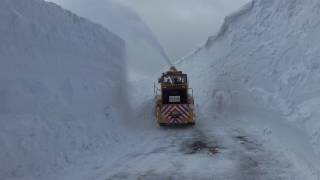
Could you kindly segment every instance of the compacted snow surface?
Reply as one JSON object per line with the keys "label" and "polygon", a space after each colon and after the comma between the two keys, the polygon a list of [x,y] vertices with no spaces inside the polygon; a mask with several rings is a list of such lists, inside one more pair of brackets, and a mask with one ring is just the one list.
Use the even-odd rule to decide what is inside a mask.
{"label": "compacted snow surface", "polygon": [[0,18],[5,26],[0,26],[0,61],[0,147],[0,179],[93,180],[130,179],[204,179],[239,180],[320,180],[320,123],[319,118],[320,96],[320,47],[320,3],[316,0],[254,0],[226,19],[218,35],[209,38],[203,46],[179,61],[175,66],[189,74],[190,85],[194,88],[197,114],[195,127],[158,127],[154,116],[153,81],[157,79],[156,75],[142,76],[125,84],[125,60],[124,45],[122,40],[100,26],[78,17],[54,5],[35,0],[1,0],[0,5]]}

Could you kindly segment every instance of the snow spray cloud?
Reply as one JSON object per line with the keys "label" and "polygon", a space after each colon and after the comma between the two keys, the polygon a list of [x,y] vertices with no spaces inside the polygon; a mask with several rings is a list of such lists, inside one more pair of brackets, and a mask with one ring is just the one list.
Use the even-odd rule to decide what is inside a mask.
{"label": "snow spray cloud", "polygon": [[172,67],[173,65],[173,64],[169,57],[165,51],[164,48],[160,47],[160,52],[161,54],[164,58],[169,66]]}
{"label": "snow spray cloud", "polygon": [[55,2],[77,14],[99,24],[103,25],[107,29],[116,34],[126,42],[127,64],[128,76],[133,77],[132,79],[135,79],[151,75],[157,73],[160,69],[168,64],[172,64],[164,50],[148,26],[143,21],[137,13],[133,11],[128,7],[123,5],[118,2],[111,0],[90,0],[92,1],[84,0],[49,0]]}
{"label": "snow spray cloud", "polygon": [[140,15],[152,30],[166,50],[173,61],[179,59],[184,56],[189,52],[196,48],[196,46],[202,44],[208,37],[213,35],[218,32],[225,16],[226,16],[238,9],[250,0],[112,0],[130,7],[139,13]]}

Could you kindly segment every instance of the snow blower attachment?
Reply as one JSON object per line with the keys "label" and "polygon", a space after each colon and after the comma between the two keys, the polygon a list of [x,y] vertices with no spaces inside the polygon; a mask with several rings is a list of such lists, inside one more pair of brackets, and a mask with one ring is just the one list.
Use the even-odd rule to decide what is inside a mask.
{"label": "snow blower attachment", "polygon": [[189,125],[187,124],[193,125],[195,124],[194,119],[195,115],[194,113],[194,109],[193,90],[188,87],[188,81],[187,74],[183,74],[183,71],[178,71],[175,67],[171,67],[169,71],[165,73],[164,72],[157,82],[160,84],[160,88],[157,87],[155,83],[154,89],[156,105],[155,109],[156,113],[156,117],[159,125],[161,126],[170,125]]}

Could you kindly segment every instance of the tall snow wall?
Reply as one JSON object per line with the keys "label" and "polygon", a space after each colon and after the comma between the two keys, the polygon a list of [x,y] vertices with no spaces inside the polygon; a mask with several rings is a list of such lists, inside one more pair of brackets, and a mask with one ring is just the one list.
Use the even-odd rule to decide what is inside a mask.
{"label": "tall snow wall", "polygon": [[0,179],[18,178],[25,179],[29,177],[36,177],[72,163],[81,154],[89,151],[93,152],[104,149],[111,143],[116,140],[113,134],[117,133],[117,126],[120,122],[121,104],[124,100],[125,95],[122,90],[125,79],[125,48],[124,41],[101,26],[80,18],[68,11],[64,10],[56,5],[38,0],[0,0],[0,125]]}
{"label": "tall snow wall", "polygon": [[204,111],[211,114],[245,112],[249,113],[258,110],[272,110],[280,113],[292,125],[304,130],[309,136],[315,150],[320,154],[320,124],[318,120],[320,116],[319,110],[320,104],[320,34],[320,2],[316,0],[253,0],[236,13],[226,18],[224,24],[218,34],[209,38],[205,45],[180,61],[179,66],[188,71],[193,87],[200,87],[195,89],[195,96]]}

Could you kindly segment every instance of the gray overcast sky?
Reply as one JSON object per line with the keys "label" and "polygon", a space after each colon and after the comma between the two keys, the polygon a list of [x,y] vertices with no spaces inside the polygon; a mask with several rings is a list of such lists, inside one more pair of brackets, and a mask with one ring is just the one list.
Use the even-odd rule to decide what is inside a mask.
{"label": "gray overcast sky", "polygon": [[[171,59],[174,60],[181,58],[207,40],[208,37],[217,33],[223,21],[224,17],[240,8],[242,6],[250,0],[111,0],[113,1],[127,6],[137,12],[154,33],[154,34],[160,42]],[[68,4],[77,3],[77,0],[68,0]],[[48,0],[50,1],[59,2],[63,4],[65,0]],[[87,0],[89,4],[91,0]]]}
{"label": "gray overcast sky", "polygon": [[180,58],[197,47],[201,43],[205,41],[210,36],[215,34],[219,29],[225,16],[240,8],[243,5],[250,0],[114,0],[114,1],[123,3],[138,12],[157,37],[160,42],[164,47],[171,58],[175,60]]}

